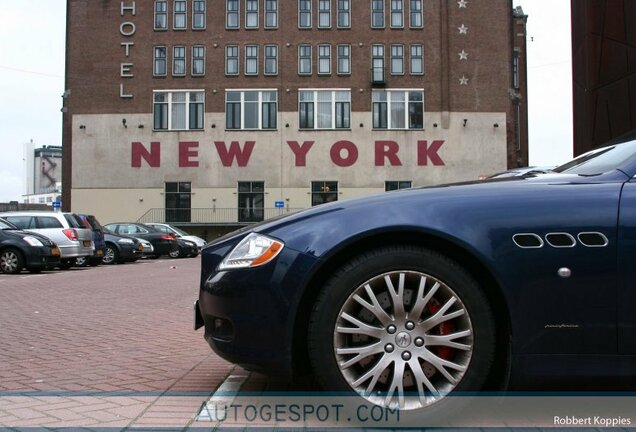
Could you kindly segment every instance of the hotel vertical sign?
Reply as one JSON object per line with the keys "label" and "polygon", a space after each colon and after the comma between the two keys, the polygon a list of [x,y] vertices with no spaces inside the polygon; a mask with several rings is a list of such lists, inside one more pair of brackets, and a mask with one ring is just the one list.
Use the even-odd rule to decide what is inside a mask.
{"label": "hotel vertical sign", "polygon": [[120,43],[124,53],[125,59],[124,61],[120,63],[120,77],[122,80],[120,83],[120,98],[126,99],[133,98],[133,93],[127,93],[124,87],[123,79],[135,77],[134,76],[132,69],[134,65],[130,60],[130,55],[135,43],[131,40],[136,31],[136,27],[134,21],[136,14],[136,1],[131,2],[121,1],[120,8],[120,14],[122,21],[119,27],[120,35],[127,39]]}

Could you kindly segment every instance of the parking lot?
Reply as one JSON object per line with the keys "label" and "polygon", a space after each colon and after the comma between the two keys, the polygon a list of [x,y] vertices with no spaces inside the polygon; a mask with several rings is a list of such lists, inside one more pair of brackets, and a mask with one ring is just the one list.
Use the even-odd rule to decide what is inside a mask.
{"label": "parking lot", "polygon": [[[0,275],[0,428],[23,427],[185,427],[192,424],[201,406],[228,376],[240,376],[243,389],[259,391],[272,386],[262,376],[252,375],[222,360],[213,353],[203,339],[201,331],[192,331],[192,304],[198,294],[200,258],[145,260],[132,264],[44,272],[40,274]],[[205,427],[215,426],[208,422]]]}

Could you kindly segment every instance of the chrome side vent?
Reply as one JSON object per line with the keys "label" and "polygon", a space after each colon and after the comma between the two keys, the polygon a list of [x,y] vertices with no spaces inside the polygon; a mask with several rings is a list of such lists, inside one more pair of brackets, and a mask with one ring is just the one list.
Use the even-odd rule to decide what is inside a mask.
{"label": "chrome side vent", "polygon": [[606,247],[609,243],[608,239],[604,234],[596,232],[583,232],[578,234],[578,239],[580,243],[587,247]]}
{"label": "chrome side vent", "polygon": [[544,243],[540,236],[530,233],[521,233],[519,234],[515,234],[512,238],[514,243],[519,247],[525,249],[534,249],[543,247]]}
{"label": "chrome side vent", "polygon": [[575,238],[571,235],[567,233],[548,233],[545,237],[547,243],[551,246],[557,248],[571,248],[575,246],[576,242]]}

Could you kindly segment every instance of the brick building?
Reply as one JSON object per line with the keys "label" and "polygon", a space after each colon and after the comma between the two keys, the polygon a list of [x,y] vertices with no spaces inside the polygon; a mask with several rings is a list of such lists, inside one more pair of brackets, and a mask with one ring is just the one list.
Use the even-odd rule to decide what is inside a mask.
{"label": "brick building", "polygon": [[527,110],[525,63],[525,14],[506,0],[158,0],[68,0],[67,5],[67,53],[64,116],[64,208],[95,213],[104,222],[117,220],[170,221],[194,225],[237,225],[325,202],[393,189],[475,179],[483,175],[527,164]]}

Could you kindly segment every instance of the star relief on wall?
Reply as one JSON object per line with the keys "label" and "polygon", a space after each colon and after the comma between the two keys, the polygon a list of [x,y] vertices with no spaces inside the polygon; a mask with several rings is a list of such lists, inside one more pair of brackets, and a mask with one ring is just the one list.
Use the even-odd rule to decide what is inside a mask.
{"label": "star relief on wall", "polygon": [[461,76],[459,80],[459,84],[463,86],[467,86],[469,82],[469,79],[464,75]]}
{"label": "star relief on wall", "polygon": [[468,2],[467,0],[460,0],[456,3],[458,3],[458,7],[461,9],[462,8],[467,8]]}
{"label": "star relief on wall", "polygon": [[468,60],[468,53],[464,50],[462,50],[459,54],[458,52],[459,60]]}
{"label": "star relief on wall", "polygon": [[467,35],[468,27],[466,27],[463,23],[460,28],[459,26],[458,28],[459,34],[462,35]]}

